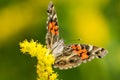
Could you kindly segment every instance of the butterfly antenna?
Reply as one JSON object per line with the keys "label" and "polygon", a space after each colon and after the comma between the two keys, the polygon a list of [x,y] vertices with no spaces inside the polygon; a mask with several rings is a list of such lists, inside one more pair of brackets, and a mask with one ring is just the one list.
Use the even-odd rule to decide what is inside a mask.
{"label": "butterfly antenna", "polygon": [[81,41],[81,39],[70,39],[70,41]]}
{"label": "butterfly antenna", "polygon": [[[80,43],[81,39],[74,39],[70,40],[72,39],[67,40],[71,43]],[[67,41],[65,40],[64,40],[65,42]]]}
{"label": "butterfly antenna", "polygon": [[76,43],[80,43],[81,41],[80,37],[79,39],[74,39],[70,41],[72,41]]}

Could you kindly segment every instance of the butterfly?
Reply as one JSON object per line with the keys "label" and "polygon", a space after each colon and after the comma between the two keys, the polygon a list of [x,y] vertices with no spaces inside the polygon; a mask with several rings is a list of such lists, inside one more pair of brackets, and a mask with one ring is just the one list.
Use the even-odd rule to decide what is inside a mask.
{"label": "butterfly", "polygon": [[96,46],[85,44],[73,44],[65,45],[64,40],[59,38],[59,29],[57,16],[54,6],[52,2],[50,2],[48,6],[47,12],[48,14],[47,25],[47,29],[46,40],[47,48],[51,50],[51,52],[55,58],[55,61],[53,66],[55,67],[53,68],[58,68],[62,70],[63,69],[68,69],[73,68],[78,66],[82,63],[86,63],[86,62],[90,61],[95,58],[101,58],[105,56],[108,52],[108,51],[103,48],[98,47]]}

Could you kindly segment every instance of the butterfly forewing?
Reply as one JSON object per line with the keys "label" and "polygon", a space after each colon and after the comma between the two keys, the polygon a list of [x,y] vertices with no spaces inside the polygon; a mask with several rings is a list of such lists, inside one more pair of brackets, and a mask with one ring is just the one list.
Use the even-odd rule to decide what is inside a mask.
{"label": "butterfly forewing", "polygon": [[46,39],[46,43],[48,48],[51,49],[51,48],[55,42],[57,42],[59,39],[59,34],[58,23],[56,11],[55,12],[54,6],[52,2],[50,2],[48,6],[47,13],[48,13],[47,26],[47,30]]}

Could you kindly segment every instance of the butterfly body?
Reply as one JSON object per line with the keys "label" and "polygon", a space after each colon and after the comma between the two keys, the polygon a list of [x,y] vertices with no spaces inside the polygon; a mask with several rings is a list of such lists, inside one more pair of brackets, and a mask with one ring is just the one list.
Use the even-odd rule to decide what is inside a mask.
{"label": "butterfly body", "polygon": [[56,10],[55,12],[54,6],[52,2],[50,2],[49,6],[48,4],[48,9],[47,11],[48,13],[47,28],[46,40],[47,48],[51,50],[51,52],[55,58],[54,66],[55,68],[64,69],[68,69],[78,66],[82,63],[86,63],[86,62],[90,61],[95,58],[101,58],[106,55],[107,51],[108,50],[106,50],[103,48],[102,48],[95,46],[84,44],[75,44],[65,45],[64,41],[63,39],[59,39],[59,29],[57,17]]}

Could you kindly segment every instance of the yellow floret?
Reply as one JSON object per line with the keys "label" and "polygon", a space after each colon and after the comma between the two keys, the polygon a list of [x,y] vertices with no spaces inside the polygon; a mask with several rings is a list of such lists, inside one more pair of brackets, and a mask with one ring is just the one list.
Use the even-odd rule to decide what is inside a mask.
{"label": "yellow floret", "polygon": [[53,71],[52,66],[54,64],[54,60],[55,60],[52,54],[48,54],[50,53],[50,50],[47,49],[46,46],[41,45],[43,44],[38,43],[32,39],[29,43],[27,40],[25,40],[22,42],[20,42],[21,53],[22,51],[24,54],[27,53],[31,55],[31,57],[37,57],[38,62],[37,63],[37,68],[36,66],[37,70],[38,71],[36,71],[38,75],[38,76],[37,80],[59,80],[57,79],[58,75],[58,74]]}

